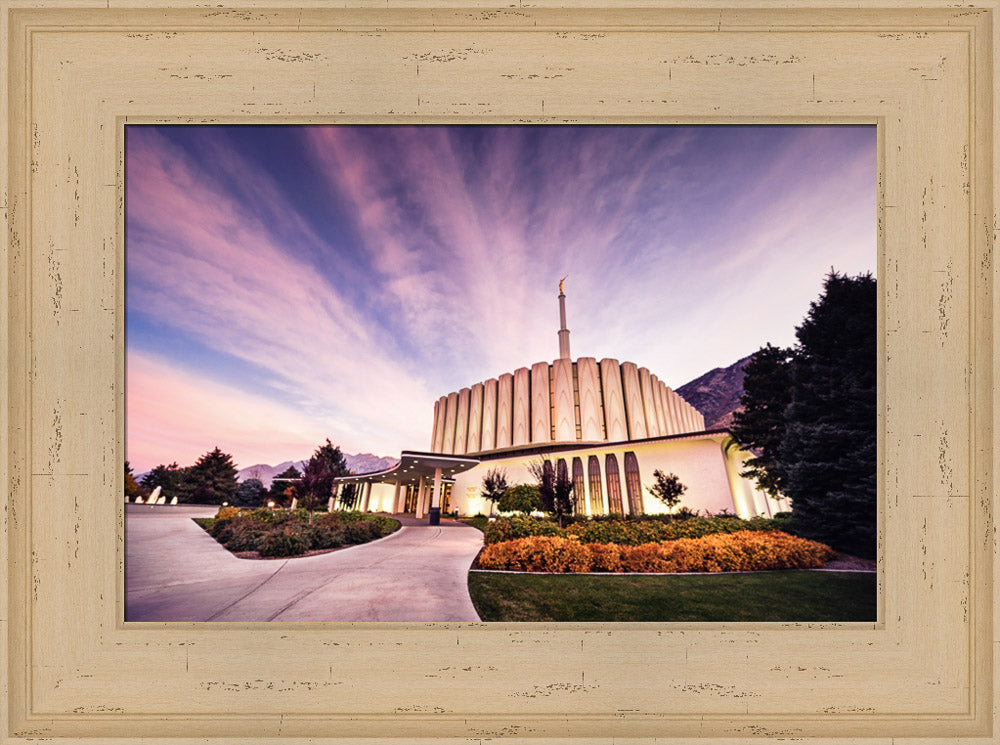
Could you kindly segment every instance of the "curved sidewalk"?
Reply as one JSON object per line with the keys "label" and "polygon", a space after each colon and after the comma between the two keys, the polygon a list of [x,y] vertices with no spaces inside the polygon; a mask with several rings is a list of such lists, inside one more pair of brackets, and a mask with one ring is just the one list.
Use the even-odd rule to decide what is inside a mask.
{"label": "curved sidewalk", "polygon": [[446,521],[434,528],[398,515],[405,527],[381,540],[320,555],[291,559],[247,560],[234,557],[190,518],[215,515],[216,507],[126,505],[125,621],[357,621],[410,622],[479,621],[466,587],[469,566],[482,545],[482,532],[459,522]]}

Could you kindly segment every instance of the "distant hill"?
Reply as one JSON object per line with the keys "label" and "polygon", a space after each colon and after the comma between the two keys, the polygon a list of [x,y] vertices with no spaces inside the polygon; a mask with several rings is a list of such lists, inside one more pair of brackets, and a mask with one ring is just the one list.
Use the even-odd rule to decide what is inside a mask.
{"label": "distant hill", "polygon": [[723,428],[731,425],[733,413],[740,409],[739,400],[743,391],[744,367],[749,360],[749,355],[725,368],[716,368],[676,389],[676,392],[703,414],[705,419],[706,429]]}
{"label": "distant hill", "polygon": [[[257,464],[240,469],[237,473],[237,479],[241,482],[250,478],[258,478],[266,487],[270,487],[273,478],[293,464],[301,472],[308,459],[297,461],[286,461],[273,466],[266,464]],[[368,453],[364,453],[355,455],[344,453],[344,457],[348,467],[352,472],[360,474],[385,470],[394,466],[399,462],[396,458],[376,456]]]}

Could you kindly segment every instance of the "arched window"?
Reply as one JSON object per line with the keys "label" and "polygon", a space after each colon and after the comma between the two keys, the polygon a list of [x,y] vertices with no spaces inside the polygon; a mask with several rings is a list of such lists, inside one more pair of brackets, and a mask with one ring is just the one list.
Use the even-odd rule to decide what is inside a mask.
{"label": "arched window", "polygon": [[605,467],[608,490],[609,508],[609,513],[617,515],[623,515],[623,510],[619,469],[617,460],[614,454],[608,454],[606,458],[606,463]]}
{"label": "arched window", "polygon": [[572,464],[574,492],[574,501],[577,508],[576,512],[581,515],[585,510],[585,487],[584,472],[582,462],[579,457],[575,457]]}
{"label": "arched window", "polygon": [[629,512],[632,515],[643,515],[643,510],[640,475],[636,455],[632,452],[625,452],[625,475]]}
{"label": "arched window", "polygon": [[598,515],[604,514],[604,509],[601,479],[601,473],[599,460],[596,456],[591,455],[588,462],[591,515]]}

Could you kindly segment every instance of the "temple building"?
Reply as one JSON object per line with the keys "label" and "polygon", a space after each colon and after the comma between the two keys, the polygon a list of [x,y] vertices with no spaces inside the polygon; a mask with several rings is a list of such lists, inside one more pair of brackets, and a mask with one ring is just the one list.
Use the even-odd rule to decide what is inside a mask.
{"label": "temple building", "polygon": [[662,513],[668,509],[647,491],[656,470],[676,474],[687,488],[679,504],[706,513],[728,512],[746,518],[789,509],[785,500],[772,499],[740,474],[748,453],[740,449],[726,429],[705,430],[704,416],[645,367],[632,362],[586,357],[571,359],[563,282],[559,286],[559,357],[551,362],[538,362],[441,396],[434,406],[429,448],[425,451],[403,451],[399,466],[383,472],[342,478],[341,483],[355,483],[361,488],[359,507],[364,510],[413,513],[436,523],[441,514],[490,514],[490,503],[481,496],[483,476],[491,469],[502,469],[509,484],[534,483],[529,466],[543,459],[572,478],[576,513],[589,515]]}

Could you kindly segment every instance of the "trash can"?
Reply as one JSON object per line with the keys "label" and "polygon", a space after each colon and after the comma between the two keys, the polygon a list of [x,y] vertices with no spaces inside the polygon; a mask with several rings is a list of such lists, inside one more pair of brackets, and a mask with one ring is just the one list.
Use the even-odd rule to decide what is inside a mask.
{"label": "trash can", "polygon": [[440,525],[441,512],[440,507],[431,507],[429,510],[429,525]]}

